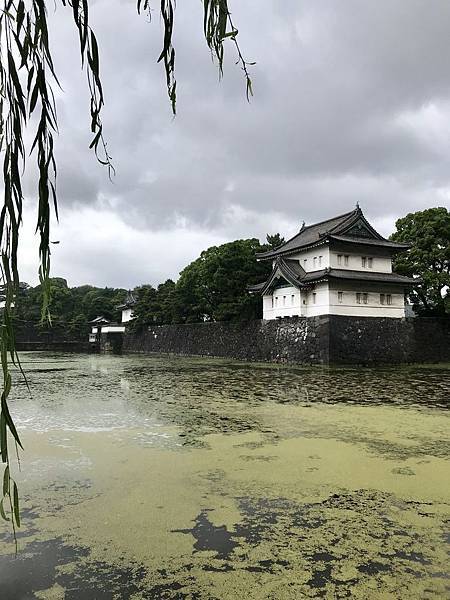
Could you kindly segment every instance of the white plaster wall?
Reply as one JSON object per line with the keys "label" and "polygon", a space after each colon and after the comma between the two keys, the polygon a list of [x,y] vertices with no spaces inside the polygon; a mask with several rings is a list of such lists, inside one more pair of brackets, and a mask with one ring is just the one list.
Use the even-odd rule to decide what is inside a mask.
{"label": "white plaster wall", "polygon": [[130,321],[133,317],[133,312],[131,308],[126,308],[128,309],[122,310],[122,323],[124,323]]}
{"label": "white plaster wall", "polygon": [[[305,316],[309,317],[329,314],[364,317],[377,317],[400,318],[405,317],[404,298],[403,293],[399,293],[398,288],[383,287],[378,290],[366,289],[363,284],[356,284],[351,287],[348,283],[330,290],[328,283],[324,282],[316,285],[314,289],[301,293],[293,287],[277,289],[274,293],[278,298],[278,306],[272,307],[272,296],[264,296],[264,319],[274,319],[278,317],[297,316]],[[356,292],[369,294],[367,304],[357,304],[356,297]],[[380,293],[391,294],[392,304],[390,305],[380,303]],[[291,299],[291,294],[295,294],[295,307],[287,306]],[[339,290],[343,292],[343,301],[339,304],[338,295]],[[286,304],[283,308],[282,296],[286,296]],[[315,304],[312,298],[315,293]]]}
{"label": "white plaster wall", "polygon": [[[404,297],[403,293],[398,293],[398,289],[394,291],[382,288],[378,291],[368,289],[365,293],[368,293],[368,304],[357,304],[356,299],[356,292],[364,293],[364,289],[363,285],[351,289],[348,285],[343,285],[341,289],[331,289],[329,293],[330,295],[330,314],[356,316],[402,318],[405,316]],[[390,294],[392,299],[392,305],[380,304],[380,293]],[[343,291],[342,303],[339,303],[338,296],[339,291]]]}
{"label": "white plaster wall", "polygon": [[[331,268],[346,269],[368,272],[377,272],[392,273],[392,261],[390,257],[383,257],[370,255],[369,253],[365,254],[361,253],[351,253],[343,251],[338,251],[332,250],[330,253],[330,264]],[[362,256],[371,257],[372,259],[372,268],[362,268]],[[344,255],[349,256],[349,264],[345,265]],[[338,265],[338,255],[342,255],[342,263]]]}
{"label": "white plaster wall", "polygon": [[101,333],[121,333],[125,332],[125,326],[105,326],[101,328]]}
{"label": "white plaster wall", "polygon": [[[300,292],[297,288],[291,286],[279,288],[274,290],[273,295],[269,295],[263,296],[263,318],[268,320],[282,317],[299,316],[301,315]],[[283,306],[283,297],[285,297],[285,302]],[[273,308],[272,305],[272,297],[273,299]],[[294,296],[293,302],[292,300],[292,296]]]}
{"label": "white plaster wall", "polygon": [[[328,245],[323,245],[315,248],[306,250],[306,251],[297,253],[288,257],[290,259],[295,259],[299,260],[300,264],[304,269],[307,272],[315,271],[324,269],[330,266],[330,250]],[[314,266],[314,257],[317,257],[316,266]],[[319,266],[319,257],[322,257],[321,263]]]}
{"label": "white plaster wall", "polygon": [[[302,292],[302,306],[304,310],[304,315],[309,317],[318,315],[329,314],[329,296],[328,283],[324,282],[316,285],[314,289],[307,292]],[[314,302],[314,298],[313,294],[315,294],[315,304]],[[303,300],[305,300],[306,304],[303,304]]]}

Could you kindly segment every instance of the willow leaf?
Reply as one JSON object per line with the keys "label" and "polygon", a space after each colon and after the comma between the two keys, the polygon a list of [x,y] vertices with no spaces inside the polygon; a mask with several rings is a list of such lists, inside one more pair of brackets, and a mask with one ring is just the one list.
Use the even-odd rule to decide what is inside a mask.
{"label": "willow leaf", "polygon": [[3,501],[4,503],[4,499],[3,497],[0,501],[0,515],[3,520],[8,521],[10,520],[5,511],[4,508]]}
{"label": "willow leaf", "polygon": [[4,471],[3,480],[3,496],[5,496],[9,494],[10,488],[10,472],[9,465],[7,465]]}
{"label": "willow leaf", "polygon": [[13,507],[15,520],[18,527],[20,527],[20,517],[19,498],[18,489],[15,481],[13,481]]}

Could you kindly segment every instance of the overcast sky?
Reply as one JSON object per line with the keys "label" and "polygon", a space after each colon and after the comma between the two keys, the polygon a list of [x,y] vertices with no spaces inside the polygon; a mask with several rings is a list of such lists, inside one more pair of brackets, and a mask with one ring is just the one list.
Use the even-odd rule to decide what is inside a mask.
{"label": "overcast sky", "polygon": [[[229,0],[244,56],[258,63],[252,70],[255,97],[246,103],[244,79],[235,63],[232,44],[228,45],[224,80],[220,82],[202,36],[202,6],[199,0],[178,1],[175,32],[178,88],[178,116],[172,119],[162,67],[155,62],[161,46],[161,28],[157,10],[151,24],[135,13],[135,0],[91,0],[91,23],[99,40],[106,105],[103,116],[105,132],[117,172],[112,184],[87,147],[90,143],[88,98],[70,11],[59,6],[51,18],[51,44],[64,93],[58,94],[60,132],[57,147],[60,224],[53,229],[52,239],[61,241],[52,248],[52,275],[67,277],[70,286],[84,284],[130,288],[143,283],[157,284],[169,277],[176,279],[180,270],[207,247],[240,238],[259,237],[278,232],[287,237],[299,230],[303,219],[307,224],[352,210],[358,200],[367,217],[382,234],[391,234],[397,217],[432,206],[450,206],[450,5],[448,0],[345,0]],[[36,283],[37,254],[32,180],[27,185],[27,207],[22,237],[21,280]]]}

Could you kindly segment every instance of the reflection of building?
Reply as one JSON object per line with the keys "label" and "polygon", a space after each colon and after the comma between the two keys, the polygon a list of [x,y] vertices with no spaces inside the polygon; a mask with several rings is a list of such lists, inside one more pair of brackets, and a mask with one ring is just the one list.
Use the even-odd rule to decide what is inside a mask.
{"label": "reflection of building", "polygon": [[122,315],[121,322],[125,323],[129,321],[133,318],[133,308],[136,303],[136,299],[131,291],[128,291],[127,297],[122,305],[117,306],[118,309],[122,311]]}
{"label": "reflection of building", "polygon": [[251,292],[263,295],[263,319],[271,319],[293,316],[314,316],[327,314],[376,317],[405,317],[405,293],[413,283],[413,279],[392,272],[392,257],[398,252],[408,249],[408,245],[396,243],[383,238],[366,220],[358,205],[354,211],[308,226],[303,225],[299,233],[276,249],[256,255],[259,260],[272,261],[272,272],[266,281],[250,288]]}

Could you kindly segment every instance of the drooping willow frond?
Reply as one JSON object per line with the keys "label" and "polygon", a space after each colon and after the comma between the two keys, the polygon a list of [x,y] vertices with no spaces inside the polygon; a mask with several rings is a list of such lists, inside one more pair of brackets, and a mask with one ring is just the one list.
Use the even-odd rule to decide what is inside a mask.
{"label": "drooping willow frond", "polygon": [[[0,282],[2,303],[0,319],[0,354],[3,378],[0,413],[0,456],[5,466],[0,497],[0,517],[11,520],[14,534],[16,526],[20,526],[19,501],[17,486],[11,474],[9,440],[21,448],[21,442],[8,406],[11,384],[9,361],[21,367],[15,346],[13,316],[19,285],[18,263],[19,233],[22,221],[23,203],[22,175],[29,155],[36,161],[37,183],[36,195],[38,214],[36,230],[39,235],[39,278],[43,293],[42,319],[49,319],[50,285],[50,223],[52,214],[58,217],[56,186],[57,166],[54,150],[54,136],[57,132],[57,119],[54,86],[59,85],[52,58],[45,0],[0,0],[0,153],[3,164],[4,198],[0,214]],[[115,172],[104,136],[101,114],[105,102],[101,80],[99,47],[89,20],[89,0],[60,0],[62,7],[69,11],[78,33],[81,63],[85,69],[90,97],[90,124],[92,135],[90,146],[100,163],[107,167],[110,176]],[[238,33],[232,22],[227,0],[204,0],[204,33],[208,47],[218,63],[220,76],[223,72],[224,42],[228,37],[234,42],[241,67],[245,73],[247,99],[252,93],[251,82],[247,68],[250,64],[243,59],[236,37]],[[172,42],[175,17],[175,0],[160,0],[160,12],[164,28],[163,47],[158,60],[164,64],[169,99],[174,115],[176,110],[175,50]],[[24,132],[32,123],[35,127],[30,148],[25,146]],[[151,9],[149,0],[137,0],[137,12],[145,11],[150,17]]]}
{"label": "drooping willow frond", "polygon": [[218,61],[219,73],[221,77],[223,73],[224,48],[223,43],[228,38],[234,43],[237,54],[237,64],[240,64],[242,70],[246,81],[246,91],[247,101],[253,95],[252,82],[249,74],[248,67],[256,63],[246,61],[243,56],[237,38],[238,34],[238,30],[234,25],[228,5],[228,0],[203,0],[204,8],[204,33],[207,44],[213,56]]}

